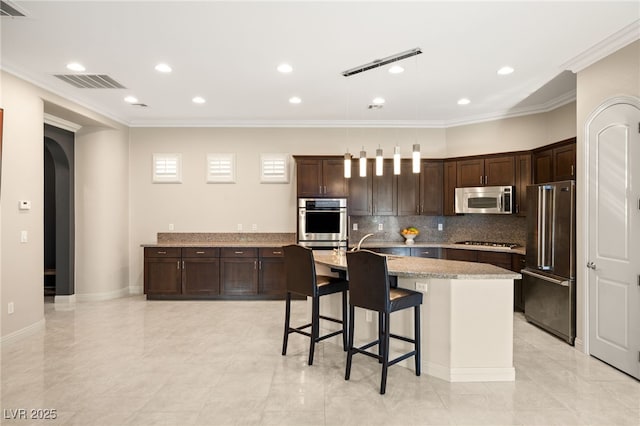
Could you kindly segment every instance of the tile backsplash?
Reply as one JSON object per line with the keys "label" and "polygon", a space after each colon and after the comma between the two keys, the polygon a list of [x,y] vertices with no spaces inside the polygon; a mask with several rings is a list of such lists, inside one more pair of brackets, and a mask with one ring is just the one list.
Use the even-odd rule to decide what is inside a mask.
{"label": "tile backsplash", "polygon": [[[504,242],[516,243],[523,246],[526,244],[526,218],[509,215],[471,215],[447,216],[349,216],[349,239],[351,244],[355,243],[364,235],[370,233],[375,234],[368,239],[369,243],[374,241],[395,242],[404,242],[404,238],[399,234],[402,228],[413,226],[420,230],[420,234],[414,241],[419,242],[454,242],[468,240]],[[358,230],[354,231],[352,226],[357,223]],[[438,230],[438,224],[442,225],[442,231]],[[381,223],[384,230],[378,230]]]}

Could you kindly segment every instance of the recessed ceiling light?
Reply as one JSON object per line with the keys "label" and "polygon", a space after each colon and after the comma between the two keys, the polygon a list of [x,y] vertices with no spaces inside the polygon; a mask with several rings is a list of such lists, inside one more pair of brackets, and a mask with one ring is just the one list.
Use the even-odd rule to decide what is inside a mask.
{"label": "recessed ceiling light", "polygon": [[514,72],[514,70],[512,67],[508,66],[504,66],[497,71],[497,74],[502,75],[508,75]]}
{"label": "recessed ceiling light", "polygon": [[66,65],[67,69],[78,72],[83,72],[87,69],[81,64],[76,62],[73,62]]}
{"label": "recessed ceiling light", "polygon": [[389,73],[394,74],[398,74],[404,72],[404,68],[403,67],[398,65],[393,65],[395,66],[390,67],[388,71]]}
{"label": "recessed ceiling light", "polygon": [[138,99],[136,97],[132,96],[126,96],[124,99],[124,101],[131,104],[138,103]]}
{"label": "recessed ceiling light", "polygon": [[381,97],[377,97],[373,99],[372,102],[375,105],[381,105],[385,103],[385,99]]}
{"label": "recessed ceiling light", "polygon": [[281,63],[277,68],[278,71],[282,73],[290,73],[294,70],[293,69],[291,65],[286,63]]}
{"label": "recessed ceiling light", "polygon": [[300,104],[301,102],[301,98],[296,96],[294,96],[290,98],[289,101],[291,104]]}
{"label": "recessed ceiling light", "polygon": [[467,98],[462,98],[457,101],[458,105],[466,105],[470,103],[471,101]]}
{"label": "recessed ceiling light", "polygon": [[168,64],[164,63],[160,63],[155,66],[155,70],[162,73],[168,73],[172,72],[172,69]]}
{"label": "recessed ceiling light", "polygon": [[195,96],[197,97],[192,98],[192,102],[198,104],[204,104],[206,101],[203,97],[199,96]]}

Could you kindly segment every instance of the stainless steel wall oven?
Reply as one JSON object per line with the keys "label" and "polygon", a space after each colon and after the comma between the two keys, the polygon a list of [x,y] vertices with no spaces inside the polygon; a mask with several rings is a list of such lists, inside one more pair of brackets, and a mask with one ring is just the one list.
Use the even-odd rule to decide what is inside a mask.
{"label": "stainless steel wall oven", "polygon": [[304,246],[314,248],[335,248],[347,245],[348,218],[347,209],[347,198],[298,198],[298,243]]}

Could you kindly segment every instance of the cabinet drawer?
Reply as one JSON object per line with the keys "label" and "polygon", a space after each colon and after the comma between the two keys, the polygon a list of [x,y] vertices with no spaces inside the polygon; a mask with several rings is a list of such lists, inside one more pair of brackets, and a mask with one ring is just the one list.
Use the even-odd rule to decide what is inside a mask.
{"label": "cabinet drawer", "polygon": [[446,249],[446,259],[449,260],[465,261],[470,262],[478,262],[477,256],[477,252],[475,250],[459,249],[452,249],[448,248],[450,249]]}
{"label": "cabinet drawer", "polygon": [[477,261],[481,263],[487,263],[510,270],[511,268],[511,254],[509,253],[494,252],[482,251],[478,251],[478,257]]}
{"label": "cabinet drawer", "polygon": [[410,248],[406,247],[387,247],[383,248],[374,248],[368,249],[377,253],[393,255],[400,256],[409,256],[411,255],[410,250]]}
{"label": "cabinet drawer", "polygon": [[411,256],[417,257],[434,258],[441,258],[441,248],[437,247],[411,247]]}
{"label": "cabinet drawer", "polygon": [[270,257],[268,258],[275,257],[283,257],[284,255],[283,248],[281,247],[275,247],[271,248],[260,248],[259,251],[259,255],[261,258]]}
{"label": "cabinet drawer", "polygon": [[239,258],[258,257],[258,248],[246,248],[242,247],[234,248],[228,247],[221,249],[221,257],[234,257]]}
{"label": "cabinet drawer", "polygon": [[214,248],[208,247],[198,248],[195,247],[191,248],[182,248],[182,257],[191,258],[203,258],[207,257],[210,258],[214,257],[219,257],[220,253],[220,248]]}
{"label": "cabinet drawer", "polygon": [[153,258],[174,257],[181,257],[181,249],[178,247],[145,247],[144,252],[145,257]]}

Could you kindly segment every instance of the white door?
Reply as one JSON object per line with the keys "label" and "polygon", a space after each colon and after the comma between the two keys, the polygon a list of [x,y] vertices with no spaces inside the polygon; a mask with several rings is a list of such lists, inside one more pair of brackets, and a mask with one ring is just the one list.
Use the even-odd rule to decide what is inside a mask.
{"label": "white door", "polygon": [[589,302],[589,352],[594,356],[635,377],[640,379],[640,172],[640,108],[630,103],[615,103],[597,114],[588,126],[589,174],[588,202],[589,214],[588,226],[589,268],[588,280]]}

